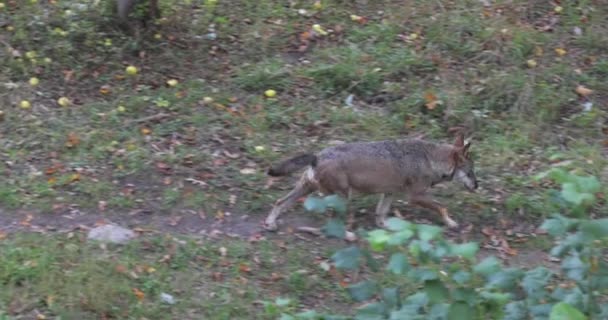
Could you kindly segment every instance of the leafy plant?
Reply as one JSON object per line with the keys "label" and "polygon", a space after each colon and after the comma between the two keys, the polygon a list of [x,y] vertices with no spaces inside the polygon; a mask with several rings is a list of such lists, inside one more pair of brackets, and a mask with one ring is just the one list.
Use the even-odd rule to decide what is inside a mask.
{"label": "leafy plant", "polygon": [[595,203],[596,199],[595,194],[599,192],[601,187],[599,180],[594,176],[584,176],[575,174],[567,171],[561,168],[552,168],[552,169],[539,174],[534,178],[537,180],[548,178],[561,185],[561,189],[559,192],[551,191],[550,195],[566,203],[572,212],[580,216],[587,209]]}
{"label": "leafy plant", "polygon": [[284,314],[281,319],[484,319],[605,319],[608,315],[608,305],[604,303],[608,292],[608,264],[600,258],[603,249],[608,243],[608,219],[593,220],[573,219],[557,215],[544,222],[541,228],[561,241],[551,251],[552,256],[563,259],[560,270],[554,271],[541,266],[530,270],[504,266],[493,255],[477,262],[478,243],[454,243],[443,238],[442,229],[436,226],[412,223],[398,218],[387,219],[387,229],[373,230],[365,235],[369,248],[351,246],[335,252],[332,258],[336,268],[344,270],[355,270],[361,267],[365,260],[369,267],[379,262],[370,253],[383,251],[389,255],[385,270],[409,286],[400,285],[397,280],[388,281],[391,285],[384,287],[378,279],[365,280],[345,287],[353,300],[360,303],[372,300],[356,310],[354,317],[338,318],[309,311],[293,315]]}

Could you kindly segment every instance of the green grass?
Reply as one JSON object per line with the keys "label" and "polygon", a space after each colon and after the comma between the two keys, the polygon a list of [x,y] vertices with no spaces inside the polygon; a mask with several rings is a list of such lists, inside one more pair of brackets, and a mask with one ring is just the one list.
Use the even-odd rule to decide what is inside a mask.
{"label": "green grass", "polygon": [[[274,319],[264,312],[263,303],[279,297],[292,299],[298,308],[313,307],[319,309],[345,309],[347,301],[337,282],[326,281],[333,276],[319,268],[319,264],[304,257],[313,252],[322,257],[325,253],[306,243],[288,242],[289,249],[277,242],[265,240],[250,244],[237,240],[212,241],[192,238],[176,238],[172,236],[145,236],[125,246],[105,245],[85,242],[83,233],[57,235],[21,235],[4,239],[0,245],[0,282],[4,290],[0,294],[0,311],[32,316],[42,315],[68,319],[97,317],[102,315],[110,318],[187,319]],[[162,303],[160,296],[163,292],[175,297],[176,304]],[[310,298],[321,294],[327,301],[310,306]]]}
{"label": "green grass", "polygon": [[[608,100],[607,8],[586,0],[577,5],[562,2],[563,12],[556,14],[552,3],[500,2],[486,9],[476,1],[370,1],[366,4],[327,0],[319,11],[309,3],[286,4],[282,1],[160,1],[166,17],[141,33],[127,34],[115,28],[109,0],[81,8],[76,1],[59,0],[55,2],[5,1],[0,13],[2,47],[7,53],[0,63],[0,207],[7,216],[17,211],[50,213],[55,208],[79,208],[83,213],[98,214],[102,203],[106,214],[120,216],[138,209],[160,215],[178,215],[202,211],[212,216],[219,211],[260,220],[293,180],[284,179],[267,188],[264,172],[271,163],[299,151],[317,151],[336,140],[347,141],[386,139],[422,132],[435,139],[453,139],[446,134],[449,127],[464,124],[470,128],[482,192],[471,196],[454,186],[441,200],[461,219],[493,224],[495,211],[517,220],[523,211],[530,224],[552,213],[551,186],[532,182],[530,177],[562,161],[569,161],[567,168],[599,177],[604,186],[601,195],[608,195],[606,171],[607,111],[603,108]],[[35,310],[69,319],[86,317],[183,318],[207,317],[246,319],[266,313],[258,300],[288,295],[298,307],[332,307],[323,291],[345,304],[334,280],[319,272],[307,247],[292,243],[285,257],[273,241],[251,244],[236,240],[226,243],[240,253],[223,266],[215,244],[193,240],[177,251],[181,256],[177,265],[158,262],[170,240],[157,237],[158,248],[152,248],[143,240],[125,248],[102,249],[60,236],[20,236],[0,242],[6,262],[0,280],[11,288],[0,293],[0,310],[18,310],[11,315],[30,315]],[[143,264],[153,265],[157,272],[136,278],[112,271],[122,264],[130,271]],[[313,39],[301,53],[301,38],[316,23],[331,33]],[[261,261],[255,275],[241,275],[236,266],[255,257]],[[277,271],[286,276],[258,293],[259,280]],[[175,307],[157,302],[160,291],[172,292],[181,299]],[[375,198],[355,200],[355,208],[373,210]],[[368,99],[386,94],[402,97],[397,100],[372,104]],[[595,216],[606,216],[606,201],[601,199],[591,211]],[[579,84],[595,91],[586,98],[579,97],[574,90]],[[147,296],[140,304],[131,291],[136,286]],[[221,272],[228,280],[224,283],[213,282],[213,272]],[[125,75],[126,65],[138,66],[138,75]],[[56,100],[64,96],[74,103],[61,108]],[[553,18],[558,18],[550,33],[541,29]],[[367,18],[365,25],[351,20],[351,13]],[[30,100],[32,109],[19,108],[20,100]],[[218,37],[214,40],[207,39],[211,23]],[[433,108],[428,108],[430,96],[442,101]],[[271,99],[263,95],[268,88],[279,92]],[[594,104],[589,112],[582,111],[585,99]],[[33,88],[27,80],[36,76],[41,83]],[[175,88],[166,84],[169,79],[180,80]],[[352,107],[344,102],[351,93],[354,97]],[[316,298],[307,298],[308,291],[320,292]],[[254,168],[254,174],[242,174],[243,168]],[[48,306],[47,296],[54,295],[55,303]],[[554,49],[563,48],[567,52],[561,57]],[[573,34],[574,26],[582,29],[582,35]],[[213,315],[204,313],[213,308],[219,310]],[[205,184],[192,185],[192,178]]]}

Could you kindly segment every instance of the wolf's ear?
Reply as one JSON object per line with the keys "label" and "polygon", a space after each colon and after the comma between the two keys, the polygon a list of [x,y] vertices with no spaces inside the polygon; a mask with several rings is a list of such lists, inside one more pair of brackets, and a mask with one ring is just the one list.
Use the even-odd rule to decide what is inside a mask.
{"label": "wolf's ear", "polygon": [[469,149],[471,145],[471,141],[469,140],[468,140],[464,142],[463,153],[466,156],[464,157],[468,157],[469,153]]}
{"label": "wolf's ear", "polygon": [[458,132],[456,136],[455,143],[454,141],[454,146],[458,148],[462,148],[464,145],[464,134],[462,132]]}

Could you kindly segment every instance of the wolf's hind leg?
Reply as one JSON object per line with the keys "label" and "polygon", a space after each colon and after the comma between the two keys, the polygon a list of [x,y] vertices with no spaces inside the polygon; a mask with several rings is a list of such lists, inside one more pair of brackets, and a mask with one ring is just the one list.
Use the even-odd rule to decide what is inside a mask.
{"label": "wolf's hind leg", "polygon": [[296,204],[298,199],[304,196],[308,195],[316,190],[315,186],[311,182],[306,172],[305,172],[296,184],[296,185],[288,194],[276,201],[271,211],[265,220],[264,228],[269,231],[274,231],[278,229],[277,220],[281,213],[292,208]]}

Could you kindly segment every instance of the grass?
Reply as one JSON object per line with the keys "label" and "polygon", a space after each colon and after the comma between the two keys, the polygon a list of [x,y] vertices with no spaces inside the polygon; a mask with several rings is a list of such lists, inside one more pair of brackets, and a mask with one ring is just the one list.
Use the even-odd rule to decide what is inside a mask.
{"label": "grass", "polygon": [[[49,217],[68,214],[75,208],[86,214],[130,219],[126,212],[148,212],[168,218],[201,211],[210,217],[230,211],[235,220],[246,215],[259,221],[289,185],[284,180],[267,187],[266,168],[271,163],[298,151],[315,151],[335,141],[377,140],[424,132],[432,139],[450,139],[446,128],[464,124],[471,129],[481,193],[472,195],[451,187],[437,193],[458,220],[492,224],[494,214],[531,224],[552,213],[550,186],[533,182],[531,176],[557,164],[599,177],[605,188],[591,214],[605,217],[606,167],[608,65],[606,7],[592,2],[562,3],[563,11],[557,14],[552,3],[522,1],[498,2],[486,8],[474,1],[370,1],[365,5],[333,0],[323,1],[321,10],[309,3],[201,1],[160,1],[165,17],[140,34],[127,34],[116,28],[108,1],[80,6],[77,1],[8,1],[0,12],[0,40],[8,58],[0,60],[0,206],[3,217],[27,211]],[[0,293],[0,311],[27,317],[36,312],[68,318],[98,317],[167,318],[229,318],[272,317],[258,300],[288,295],[295,300],[294,308],[348,306],[335,280],[320,272],[306,243],[290,242],[287,256],[275,241],[252,243],[233,239],[221,245],[188,238],[169,262],[159,262],[172,242],[163,236],[137,242],[125,248],[101,248],[84,243],[79,234],[67,240],[64,235],[15,235],[0,241],[6,261],[0,281],[11,288]],[[168,292],[179,298],[175,307],[158,303],[159,292]],[[259,258],[254,274],[239,274],[238,265]],[[264,286],[263,295],[255,290],[274,272],[286,277]],[[373,198],[355,201],[357,209],[373,209]],[[313,37],[312,25],[320,24],[329,34]],[[594,92],[583,98],[574,91],[581,84]],[[151,275],[136,269],[147,264],[158,270]],[[225,259],[216,254],[222,245],[230,248]],[[138,67],[137,75],[125,74],[128,64]],[[66,96],[72,104],[62,108],[56,101]],[[146,298],[139,303],[132,288],[141,290]],[[267,98],[263,92],[276,89],[277,97]],[[230,281],[213,281],[216,271]],[[114,272],[117,265],[126,266],[127,274]],[[20,108],[21,100],[30,101],[31,108]],[[31,77],[39,78],[38,86],[28,84]],[[395,100],[370,102],[387,95]],[[591,110],[584,111],[583,103],[592,102]],[[179,80],[175,87],[166,82],[171,79]],[[128,275],[134,269],[139,278]]]}
{"label": "grass", "polygon": [[[264,302],[270,302],[277,298],[289,298],[301,307],[318,307],[310,302],[311,297],[322,296],[329,302],[325,307],[344,309],[347,302],[337,282],[328,281],[333,275],[320,268],[319,263],[325,259],[326,250],[293,240],[272,241],[266,240],[250,243],[234,240],[209,241],[209,239],[179,238],[168,235],[145,236],[124,246],[110,246],[85,243],[84,234],[78,232],[65,235],[19,235],[2,240],[0,253],[3,263],[0,269],[0,282],[4,289],[0,295],[0,310],[29,317],[55,316],[65,319],[86,319],[98,317],[133,319],[201,319],[274,319],[265,311]],[[170,304],[162,301],[161,297],[163,293],[173,296],[176,303]],[[318,262],[302,259],[314,253]]]}

